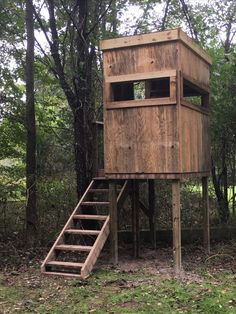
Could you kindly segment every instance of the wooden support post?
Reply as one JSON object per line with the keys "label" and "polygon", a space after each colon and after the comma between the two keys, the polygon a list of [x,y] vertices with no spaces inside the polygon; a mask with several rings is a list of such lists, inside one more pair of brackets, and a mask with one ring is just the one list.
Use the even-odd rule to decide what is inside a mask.
{"label": "wooden support post", "polygon": [[140,257],[139,256],[140,236],[139,231],[139,187],[138,182],[137,180],[133,180],[132,185],[132,223],[133,243],[133,254],[134,258]]}
{"label": "wooden support post", "polygon": [[182,265],[181,246],[181,224],[180,203],[180,180],[173,180],[172,183],[172,212],[173,232],[173,244],[174,264],[174,269],[176,274],[180,274],[182,269]]}
{"label": "wooden support post", "polygon": [[118,263],[118,232],[117,213],[117,201],[116,186],[114,182],[109,182],[109,198],[110,206],[109,204],[110,214],[110,235],[111,255],[111,261],[113,265],[117,265]]}
{"label": "wooden support post", "polygon": [[149,180],[148,183],[148,190],[149,208],[150,214],[149,218],[150,234],[152,245],[155,250],[156,248],[156,233],[155,214],[155,189],[154,180]]}
{"label": "wooden support post", "polygon": [[209,215],[209,206],[208,187],[208,177],[202,177],[202,191],[203,209],[203,244],[205,249],[207,253],[210,253],[210,234]]}

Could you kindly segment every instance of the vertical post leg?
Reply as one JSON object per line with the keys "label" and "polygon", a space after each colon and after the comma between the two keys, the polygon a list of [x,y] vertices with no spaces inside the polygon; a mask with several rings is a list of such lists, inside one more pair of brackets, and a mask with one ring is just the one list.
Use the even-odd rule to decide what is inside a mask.
{"label": "vertical post leg", "polygon": [[109,203],[110,217],[110,234],[111,254],[111,261],[113,265],[117,265],[118,263],[118,233],[117,214],[117,201],[116,186],[114,182],[109,182],[109,199],[110,205]]}
{"label": "vertical post leg", "polygon": [[208,177],[202,177],[202,190],[203,208],[203,244],[205,249],[207,253],[210,253],[210,233],[209,214],[209,206],[208,187]]}
{"label": "vertical post leg", "polygon": [[132,185],[132,223],[133,243],[133,254],[134,258],[140,257],[139,256],[140,237],[139,230],[139,203],[138,205],[139,199],[139,187],[138,182],[137,180],[133,180]]}
{"label": "vertical post leg", "polygon": [[181,224],[180,203],[180,180],[173,180],[172,183],[172,213],[173,233],[173,244],[174,264],[174,269],[176,274],[180,274],[182,267],[181,245]]}
{"label": "vertical post leg", "polygon": [[150,215],[149,220],[150,232],[152,244],[153,248],[156,249],[156,234],[155,215],[155,189],[154,180],[149,180],[148,183],[148,189],[149,207]]}

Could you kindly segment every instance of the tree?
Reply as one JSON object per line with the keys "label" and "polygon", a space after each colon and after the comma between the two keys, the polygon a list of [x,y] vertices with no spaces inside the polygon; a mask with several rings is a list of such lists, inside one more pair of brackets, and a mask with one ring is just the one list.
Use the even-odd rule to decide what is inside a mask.
{"label": "tree", "polygon": [[46,2],[49,16],[48,27],[46,21],[37,8],[33,9],[39,25],[44,34],[49,46],[52,59],[47,55],[46,50],[39,46],[45,57],[52,72],[59,81],[73,115],[75,166],[78,198],[80,197],[87,185],[88,181],[92,176],[92,157],[93,137],[91,131],[94,118],[94,101],[92,88],[93,76],[97,74],[93,72],[93,66],[95,62],[96,52],[95,44],[93,34],[97,33],[98,26],[100,22],[110,6],[111,2],[105,5],[105,11],[102,11],[103,7],[100,2],[88,1],[83,0],[79,1],[60,1],[60,3],[50,0]]}
{"label": "tree", "polygon": [[31,0],[26,0],[26,23],[27,43],[26,60],[25,69],[26,91],[26,127],[27,133],[26,156],[26,189],[27,193],[26,200],[26,224],[27,242],[30,244],[34,244],[37,238],[37,218],[36,195],[36,133],[35,112],[34,89],[34,23],[33,8]]}

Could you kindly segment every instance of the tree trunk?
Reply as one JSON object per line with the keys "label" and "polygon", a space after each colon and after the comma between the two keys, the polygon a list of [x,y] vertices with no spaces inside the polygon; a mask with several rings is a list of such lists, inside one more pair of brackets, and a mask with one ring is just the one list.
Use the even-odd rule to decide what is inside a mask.
{"label": "tree trunk", "polygon": [[26,208],[26,230],[27,242],[29,246],[34,245],[37,239],[37,218],[36,195],[36,132],[35,115],[34,92],[34,32],[33,9],[31,0],[26,0],[26,24],[27,40],[26,63],[25,73],[26,83],[26,127],[27,133],[26,156],[26,187],[27,191]]}
{"label": "tree trunk", "polygon": [[216,195],[218,203],[220,220],[223,222],[227,222],[229,218],[229,213],[228,202],[226,202],[224,195],[221,189],[220,181],[221,180],[217,178],[215,166],[213,164],[212,169],[212,179]]}

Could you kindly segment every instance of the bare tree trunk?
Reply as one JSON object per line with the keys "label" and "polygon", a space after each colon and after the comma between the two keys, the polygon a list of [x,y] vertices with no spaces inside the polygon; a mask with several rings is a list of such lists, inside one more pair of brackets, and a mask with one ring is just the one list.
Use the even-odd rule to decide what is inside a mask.
{"label": "bare tree trunk", "polygon": [[27,40],[26,63],[25,71],[26,83],[26,125],[27,133],[26,156],[26,187],[27,191],[26,212],[26,231],[27,241],[28,245],[34,245],[37,240],[37,218],[36,195],[36,133],[35,114],[34,91],[34,30],[33,9],[31,0],[26,0],[26,24]]}

